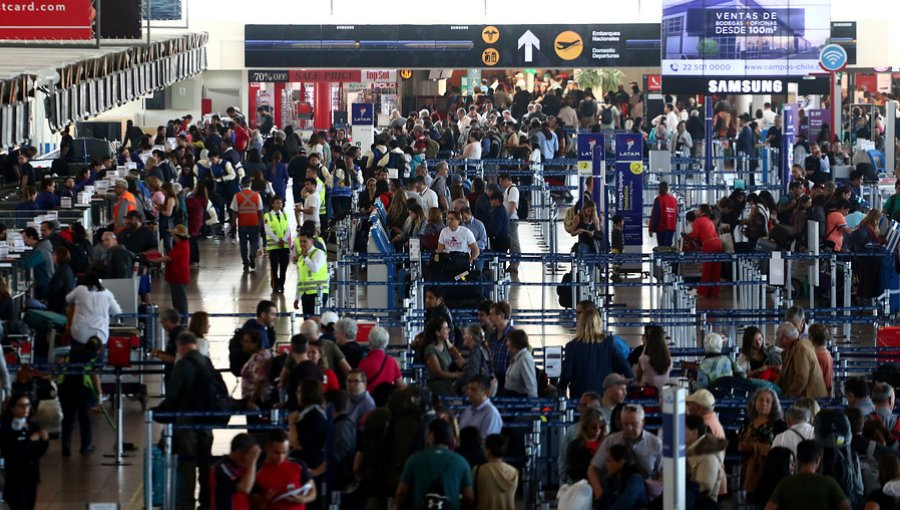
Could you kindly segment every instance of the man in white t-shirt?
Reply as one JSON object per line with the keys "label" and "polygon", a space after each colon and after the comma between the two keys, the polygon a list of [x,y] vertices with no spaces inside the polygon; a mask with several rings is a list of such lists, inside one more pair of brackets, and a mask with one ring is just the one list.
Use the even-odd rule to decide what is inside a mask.
{"label": "man in white t-shirt", "polygon": [[474,262],[480,253],[474,234],[470,230],[465,227],[461,226],[461,219],[459,213],[452,211],[447,215],[448,225],[440,232],[437,251],[439,253],[448,253],[459,252],[468,254],[470,263]]}
{"label": "man in white t-shirt", "polygon": [[436,192],[426,186],[425,178],[422,176],[416,176],[415,180],[416,184],[416,190],[421,200],[426,215],[431,208],[439,208],[439,201]]}
{"label": "man in white t-shirt", "polygon": [[303,213],[303,221],[313,221],[316,225],[317,232],[320,231],[320,200],[316,180],[311,178],[307,178],[303,190],[304,201],[300,211]]}
{"label": "man in white t-shirt", "polygon": [[764,103],[763,116],[763,120],[761,128],[764,132],[775,125],[775,119],[777,115],[772,109],[771,103],[768,102]]}
{"label": "man in white t-shirt", "polygon": [[[509,174],[504,173],[499,175],[499,183],[502,189],[504,206],[509,214],[509,239],[510,255],[521,254],[521,250],[518,231],[519,218],[517,214],[517,209],[520,196],[518,188],[513,185],[511,178]],[[513,274],[518,274],[518,261],[511,261],[506,271]]]}

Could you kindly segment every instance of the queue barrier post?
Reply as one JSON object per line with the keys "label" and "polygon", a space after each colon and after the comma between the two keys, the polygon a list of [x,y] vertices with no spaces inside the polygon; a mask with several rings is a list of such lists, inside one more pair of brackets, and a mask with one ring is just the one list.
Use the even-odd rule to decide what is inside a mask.
{"label": "queue barrier post", "polygon": [[147,443],[145,449],[144,461],[145,465],[144,498],[144,509],[153,509],[153,444],[153,410],[150,409],[145,412],[145,422],[147,434]]}
{"label": "queue barrier post", "polygon": [[163,430],[163,438],[165,446],[165,493],[163,510],[175,510],[176,503],[177,481],[176,471],[177,467],[177,458],[173,453],[173,424],[166,424]]}

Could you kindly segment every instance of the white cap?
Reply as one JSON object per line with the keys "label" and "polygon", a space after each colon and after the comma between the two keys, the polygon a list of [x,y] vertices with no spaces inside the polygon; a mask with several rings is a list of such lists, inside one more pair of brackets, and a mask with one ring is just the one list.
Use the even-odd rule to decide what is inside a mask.
{"label": "white cap", "polygon": [[320,320],[320,324],[324,325],[328,325],[336,323],[339,319],[338,315],[334,312],[329,311],[322,314]]}

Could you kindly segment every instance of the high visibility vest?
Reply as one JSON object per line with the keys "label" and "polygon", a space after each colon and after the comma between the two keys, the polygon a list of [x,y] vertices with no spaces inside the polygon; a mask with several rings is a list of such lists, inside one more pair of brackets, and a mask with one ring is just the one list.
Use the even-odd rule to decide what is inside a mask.
{"label": "high visibility vest", "polygon": [[[125,191],[119,198],[114,205],[113,216],[116,232],[124,231],[126,217],[127,213],[137,210],[137,203],[136,199],[132,193]],[[125,206],[121,207],[124,202]]]}
{"label": "high visibility vest", "polygon": [[320,205],[319,211],[319,215],[325,215],[327,210],[326,207],[326,188],[324,183],[321,179],[317,177],[316,179],[317,185],[317,191],[319,195]]}
{"label": "high visibility vest", "polygon": [[[282,248],[278,246],[278,239],[284,239],[289,228],[287,216],[282,210],[277,213],[269,212],[264,215],[264,219],[266,224],[273,233],[275,234],[276,238],[269,236],[266,237],[266,250],[269,251]],[[282,247],[289,250],[290,246],[289,245]]]}
{"label": "high visibility vest", "polygon": [[248,227],[259,226],[259,207],[261,203],[261,199],[258,193],[249,189],[245,189],[234,195],[237,207],[238,218],[238,226],[243,227]]}
{"label": "high visibility vest", "polygon": [[298,259],[297,263],[298,275],[298,281],[297,290],[298,294],[316,294],[321,286],[323,293],[328,293],[329,283],[329,276],[327,264],[327,254],[315,247],[312,247],[308,255],[311,258],[317,251],[322,252],[326,259],[326,263],[317,271],[311,274],[306,266],[298,238],[295,243]]}

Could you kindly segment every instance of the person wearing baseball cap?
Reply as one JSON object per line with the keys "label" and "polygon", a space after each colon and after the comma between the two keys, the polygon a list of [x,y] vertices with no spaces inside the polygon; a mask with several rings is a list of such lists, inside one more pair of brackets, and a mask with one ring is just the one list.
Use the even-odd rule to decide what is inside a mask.
{"label": "person wearing baseball cap", "polygon": [[691,394],[685,399],[687,414],[691,415],[700,416],[704,421],[707,427],[709,434],[718,439],[724,439],[725,435],[724,430],[714,410],[716,401],[712,393],[705,389],[700,389]]}

